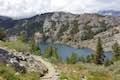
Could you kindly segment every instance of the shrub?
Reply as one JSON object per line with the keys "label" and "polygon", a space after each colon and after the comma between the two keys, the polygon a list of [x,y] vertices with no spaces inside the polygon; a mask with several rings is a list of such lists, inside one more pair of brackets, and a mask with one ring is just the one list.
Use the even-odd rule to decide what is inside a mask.
{"label": "shrub", "polygon": [[15,72],[14,68],[10,67],[12,66],[0,65],[0,77],[1,77],[6,80],[39,80],[40,77],[39,77],[38,73],[34,72],[21,74],[17,75],[15,75],[16,71]]}
{"label": "shrub", "polygon": [[85,29],[81,32],[81,40],[85,40],[92,39],[94,36],[94,34],[92,30],[91,31],[91,26],[85,25],[87,26],[83,28]]}
{"label": "shrub", "polygon": [[29,47],[30,45],[29,51],[32,53],[36,55],[40,55],[41,54],[40,50],[39,45],[35,43],[34,39],[32,38],[29,42]]}
{"label": "shrub", "polygon": [[66,58],[66,62],[69,64],[74,64],[79,61],[78,60],[77,54],[73,53],[71,54]]}
{"label": "shrub", "polygon": [[81,32],[81,40],[85,40],[92,39],[94,37],[94,33],[90,30],[83,30],[85,31]]}
{"label": "shrub", "polygon": [[105,66],[109,66],[114,63],[110,60],[106,60],[104,64]]}
{"label": "shrub", "polygon": [[46,58],[50,58],[52,55],[52,47],[48,47],[50,48],[46,48],[44,54],[42,55]]}
{"label": "shrub", "polygon": [[57,52],[56,48],[49,47],[47,48],[46,48],[44,53],[43,56],[44,57],[50,59],[51,59],[52,62],[55,62],[60,61],[60,58]]}
{"label": "shrub", "polygon": [[68,80],[68,77],[62,72],[60,76],[60,80],[66,80],[64,79]]}
{"label": "shrub", "polygon": [[84,62],[86,62],[86,58],[82,56],[79,58],[79,61]]}

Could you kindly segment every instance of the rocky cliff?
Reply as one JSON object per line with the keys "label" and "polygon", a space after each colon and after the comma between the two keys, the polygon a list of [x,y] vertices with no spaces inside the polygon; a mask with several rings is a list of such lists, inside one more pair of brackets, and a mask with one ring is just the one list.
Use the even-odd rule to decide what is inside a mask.
{"label": "rocky cliff", "polygon": [[35,16],[30,18],[18,20],[13,20],[12,23],[14,23],[11,27],[6,29],[8,35],[14,35],[25,34],[27,38],[32,36],[35,32],[39,32],[44,34],[47,38],[45,39],[52,39],[52,41],[61,43],[65,43],[70,45],[74,47],[87,47],[92,48],[94,49],[96,45],[96,39],[99,37],[101,37],[102,40],[104,45],[105,50],[111,50],[111,45],[116,41],[118,41],[120,44],[120,17],[110,16],[103,16],[96,14],[79,14],[81,15],[68,13],[60,12],[54,12],[52,13],[47,13]]}

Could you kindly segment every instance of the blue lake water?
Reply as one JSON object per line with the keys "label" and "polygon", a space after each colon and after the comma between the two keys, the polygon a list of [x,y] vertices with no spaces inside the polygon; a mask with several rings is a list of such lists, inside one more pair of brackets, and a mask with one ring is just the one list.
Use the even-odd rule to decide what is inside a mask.
{"label": "blue lake water", "polygon": [[[70,55],[72,53],[74,53],[78,55],[78,57],[82,57],[80,56],[87,57],[89,55],[90,55],[95,52],[91,49],[89,48],[74,48],[65,44],[59,44],[45,43],[40,43],[39,45],[39,49],[40,48],[42,53],[44,53],[44,50],[49,47],[51,47],[56,48],[59,55],[62,59],[66,59],[66,57]],[[109,52],[104,52],[104,53],[106,57],[105,59],[111,59],[112,58],[112,54],[109,50]]]}

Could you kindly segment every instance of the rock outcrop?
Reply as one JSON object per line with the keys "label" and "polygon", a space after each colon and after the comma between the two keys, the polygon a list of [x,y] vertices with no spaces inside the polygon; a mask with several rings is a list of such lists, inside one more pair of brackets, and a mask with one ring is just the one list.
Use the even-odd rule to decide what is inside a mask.
{"label": "rock outcrop", "polygon": [[39,43],[44,41],[45,37],[43,33],[37,32],[35,32],[34,37],[35,43]]}
{"label": "rock outcrop", "polygon": [[0,64],[7,64],[13,66],[15,68],[16,72],[22,73],[31,72],[36,72],[40,74],[40,76],[44,76],[48,71],[48,70],[44,64],[39,61],[38,61],[32,57],[33,56],[28,53],[24,54],[26,53],[18,52],[14,51],[16,52],[8,52],[2,49],[0,49]]}

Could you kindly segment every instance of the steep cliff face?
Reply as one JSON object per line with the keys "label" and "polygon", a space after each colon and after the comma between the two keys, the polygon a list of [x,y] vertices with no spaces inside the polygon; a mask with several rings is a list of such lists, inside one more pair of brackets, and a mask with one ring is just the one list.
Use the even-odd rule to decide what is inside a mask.
{"label": "steep cliff face", "polygon": [[60,12],[55,12],[53,13],[48,13],[35,16],[34,17],[20,20],[14,20],[14,26],[12,26],[12,28],[7,29],[8,34],[11,35],[18,35],[21,33],[23,33],[28,37],[32,36],[35,32],[39,32],[45,34],[47,37],[47,39],[52,39],[52,41],[56,42],[60,42],[68,44],[75,47],[89,47],[94,49],[96,44],[95,45],[97,37],[101,37],[103,41],[104,45],[104,47],[108,49],[108,48],[111,49],[111,45],[116,41],[120,42],[118,41],[120,41],[119,35],[120,37],[120,17],[104,16],[103,16],[96,14],[80,14],[80,15],[68,13]]}

